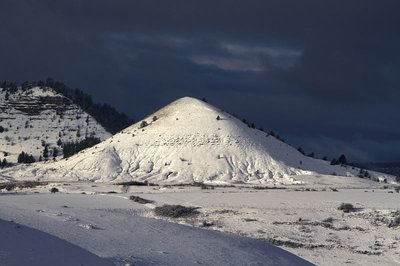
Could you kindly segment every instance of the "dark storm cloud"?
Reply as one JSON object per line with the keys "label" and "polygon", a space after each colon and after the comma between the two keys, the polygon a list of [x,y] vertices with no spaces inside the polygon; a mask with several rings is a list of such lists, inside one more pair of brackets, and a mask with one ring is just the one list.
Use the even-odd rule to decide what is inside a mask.
{"label": "dark storm cloud", "polygon": [[72,0],[1,0],[0,5],[0,78],[18,81],[40,79],[50,76],[64,81],[69,85],[83,88],[100,101],[105,101],[138,118],[176,98],[187,95],[207,98],[213,103],[250,120],[265,128],[278,130],[291,144],[331,156],[345,151],[353,160],[377,160],[400,161],[400,128],[397,124],[400,119],[399,106],[400,48],[400,1],[379,1],[372,0],[354,1],[304,1],[290,0],[268,1],[246,1],[232,0],[210,1],[184,0],[165,1],[99,0],[94,1]]}

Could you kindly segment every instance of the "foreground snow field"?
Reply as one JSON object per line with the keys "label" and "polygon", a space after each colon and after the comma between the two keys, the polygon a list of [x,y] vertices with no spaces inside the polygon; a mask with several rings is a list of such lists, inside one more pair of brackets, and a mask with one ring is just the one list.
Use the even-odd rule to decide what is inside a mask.
{"label": "foreground snow field", "polygon": [[117,196],[70,194],[4,194],[0,195],[0,265],[188,265],[311,265],[308,262],[288,252],[273,246],[263,241],[240,236],[196,228],[144,217],[148,211],[147,207]]}
{"label": "foreground snow field", "polygon": [[[2,192],[0,196],[0,220],[16,222],[13,226],[16,235],[21,231],[16,224],[20,224],[34,228],[68,242],[73,245],[70,252],[83,252],[82,259],[101,259],[101,263],[148,265],[160,264],[175,265],[205,264],[212,265],[300,265],[307,262],[267,243],[272,243],[317,265],[400,265],[400,226],[393,223],[400,216],[399,195],[392,187],[362,179],[332,176],[313,176],[314,180],[319,180],[312,186],[290,186],[279,189],[266,189],[243,187],[230,187],[210,189],[180,186],[129,187],[128,192],[117,185],[107,184],[79,183],[50,184],[45,187],[20,190],[13,194]],[[196,217],[173,219],[154,216],[153,208],[164,204],[177,204],[200,207],[200,214]],[[154,204],[137,204],[127,198],[132,195],[155,201]],[[342,202],[354,204],[354,212],[345,213],[337,209]],[[10,248],[2,237],[0,244],[0,257],[6,258]],[[60,193],[48,194],[51,186],[59,187]],[[232,235],[221,234],[214,231],[236,234]],[[238,235],[250,237],[255,239],[239,237]],[[202,227],[210,230],[195,228]]]}

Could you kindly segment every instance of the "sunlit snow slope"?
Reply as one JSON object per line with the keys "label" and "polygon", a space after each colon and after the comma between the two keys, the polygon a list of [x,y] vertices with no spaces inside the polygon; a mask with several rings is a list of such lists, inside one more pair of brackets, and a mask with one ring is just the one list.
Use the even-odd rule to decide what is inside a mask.
{"label": "sunlit snow slope", "polygon": [[[94,118],[85,112],[70,100],[54,90],[46,87],[34,87],[29,89],[24,89],[18,88],[12,94],[0,87],[0,160],[6,159],[10,163],[16,163],[18,155],[22,152],[33,155],[36,161],[41,157],[43,160],[47,159],[51,160],[56,156],[62,157],[62,144],[67,143],[80,141],[88,137],[95,137],[103,140],[111,136]],[[47,146],[48,152],[47,157],[44,155],[44,146]]]}
{"label": "sunlit snow slope", "polygon": [[349,176],[356,176],[359,170],[341,166],[331,166],[329,162],[304,156],[292,147],[259,130],[250,128],[242,122],[231,115],[197,99],[186,97],[174,102],[101,143],[68,159],[53,163],[38,164],[31,166],[22,166],[4,171],[3,174],[18,178],[26,178],[47,179],[54,178],[66,180],[121,181],[133,180],[172,183],[190,183],[195,182],[271,184],[290,184],[300,182],[293,176],[319,173],[324,174],[335,174]]}

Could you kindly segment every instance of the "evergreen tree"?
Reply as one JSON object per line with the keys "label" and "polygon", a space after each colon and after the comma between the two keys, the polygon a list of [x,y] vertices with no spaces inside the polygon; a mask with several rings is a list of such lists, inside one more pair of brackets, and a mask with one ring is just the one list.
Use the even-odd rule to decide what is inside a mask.
{"label": "evergreen tree", "polygon": [[43,156],[45,160],[47,160],[49,156],[49,151],[47,143],[44,147]]}
{"label": "evergreen tree", "polygon": [[58,155],[58,150],[59,149],[55,148],[53,150],[53,158],[55,159]]}
{"label": "evergreen tree", "polygon": [[298,150],[300,153],[304,155],[305,153],[305,151],[300,147],[299,146]]}
{"label": "evergreen tree", "polygon": [[330,164],[333,165],[338,165],[339,164],[337,159],[334,158],[332,159]]}
{"label": "evergreen tree", "polygon": [[6,159],[4,158],[0,163],[0,167],[3,168],[4,168],[10,165]]}
{"label": "evergreen tree", "polygon": [[347,164],[347,160],[344,154],[340,155],[340,156],[338,160],[338,163],[343,165]]}
{"label": "evergreen tree", "polygon": [[147,120],[146,122],[145,120],[141,122],[139,128],[143,128],[147,126],[148,126]]}

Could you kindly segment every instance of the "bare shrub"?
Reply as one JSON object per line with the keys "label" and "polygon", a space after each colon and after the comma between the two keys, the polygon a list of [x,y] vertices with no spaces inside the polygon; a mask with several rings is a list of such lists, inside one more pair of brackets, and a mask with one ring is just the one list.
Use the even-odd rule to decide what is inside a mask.
{"label": "bare shrub", "polygon": [[124,194],[128,193],[130,187],[127,185],[123,185],[121,188],[121,193],[125,193]]}
{"label": "bare shrub", "polygon": [[8,191],[14,190],[14,189],[18,187],[19,189],[30,188],[34,188],[41,185],[45,185],[49,184],[47,182],[29,181],[19,181],[17,182],[9,182],[1,184],[0,185],[0,191],[1,189],[5,189]]}
{"label": "bare shrub", "polygon": [[398,211],[394,213],[394,219],[390,221],[390,224],[389,222],[388,227],[396,227],[400,226],[400,211]]}
{"label": "bare shrub", "polygon": [[159,216],[163,216],[173,218],[178,218],[189,217],[194,216],[199,214],[198,207],[187,207],[180,205],[166,205],[165,203],[165,205],[158,207],[157,206],[154,210],[155,214]]}
{"label": "bare shrub", "polygon": [[338,210],[341,210],[346,213],[350,213],[349,212],[354,210],[354,206],[352,204],[348,203],[341,203],[341,204],[338,208]]}
{"label": "bare shrub", "polygon": [[155,201],[146,199],[136,196],[130,196],[129,199],[137,203],[143,204],[152,203]]}

